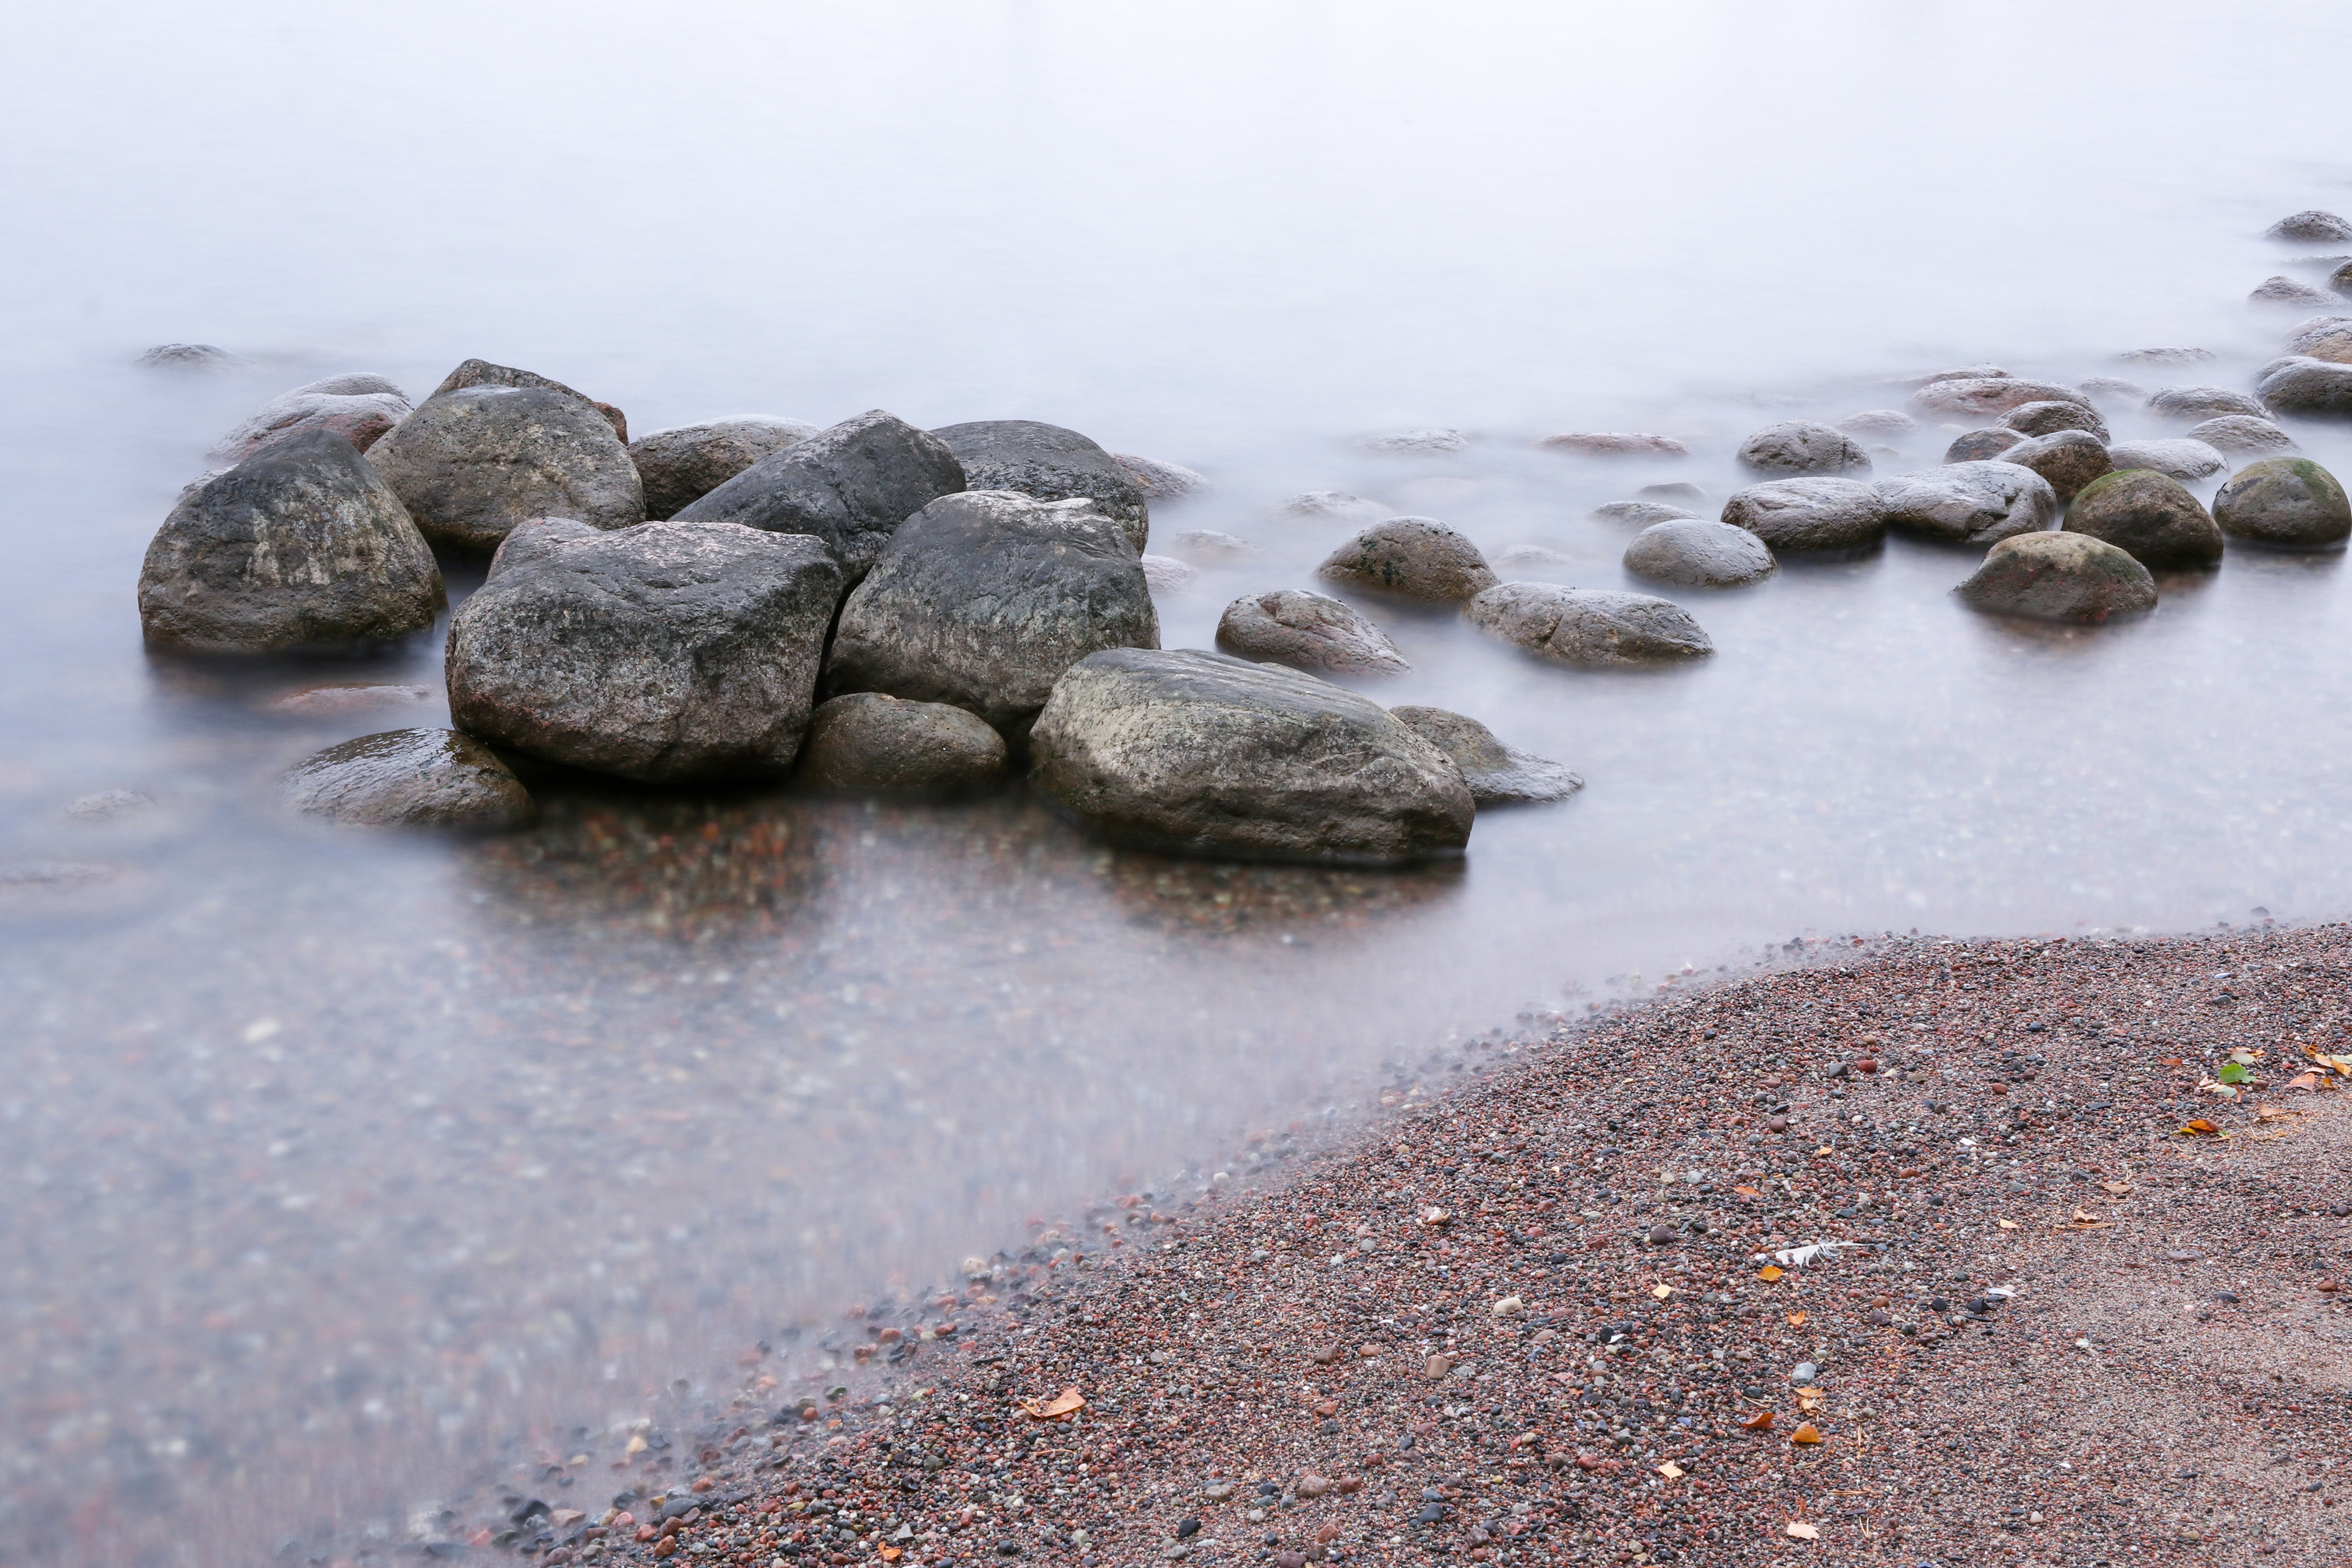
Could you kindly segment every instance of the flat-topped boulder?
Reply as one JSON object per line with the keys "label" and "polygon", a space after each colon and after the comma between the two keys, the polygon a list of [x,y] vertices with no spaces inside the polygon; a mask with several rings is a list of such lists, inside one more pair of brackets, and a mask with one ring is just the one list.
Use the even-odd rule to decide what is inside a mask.
{"label": "flat-topped boulder", "polygon": [[1727,523],[1699,519],[1676,519],[1653,524],[1634,538],[1622,556],[1624,569],[1643,578],[1687,586],[1717,588],[1741,586],[1762,581],[1778,569],[1770,549],[1753,531]]}
{"label": "flat-topped boulder", "polygon": [[1536,583],[1507,583],[1485,591],[1465,605],[1465,617],[1473,625],[1551,663],[1588,668],[1622,668],[1667,663],[1705,657],[1714,652],[1712,642],[1685,610],[1667,600],[1647,595]]}
{"label": "flat-topped boulder", "polygon": [[940,497],[966,489],[963,469],[944,441],[882,410],[873,410],[818,432],[763,458],[678,511],[675,521],[732,522],[771,532],[814,536],[832,552],[851,584],[863,577],[901,524]]}
{"label": "flat-topped boulder", "polygon": [[488,554],[516,523],[535,517],[564,516],[601,529],[624,529],[645,520],[642,483],[625,447],[604,415],[570,391],[485,384],[435,395],[370,448],[368,456],[428,538],[461,550]]}
{"label": "flat-topped boulder", "polygon": [[630,443],[627,449],[644,484],[646,513],[649,520],[667,520],[757,463],[819,432],[819,427],[805,421],[748,416],[709,421],[651,433]]}
{"label": "flat-topped boulder", "polygon": [[1687,457],[1689,448],[1680,440],[1664,435],[1632,432],[1567,432],[1543,437],[1535,443],[1539,448],[1580,456],[1600,457]]}
{"label": "flat-topped boulder", "polygon": [[1015,491],[1044,500],[1085,500],[1118,523],[1137,553],[1144,551],[1149,538],[1149,507],[1143,488],[1115,457],[1080,432],[1037,421],[1012,419],[971,422],[937,428],[932,432],[957,457],[969,489]]}
{"label": "flat-topped boulder", "polygon": [[493,750],[469,735],[449,729],[418,728],[370,734],[331,746],[298,764],[281,779],[278,798],[286,808],[347,825],[494,831],[523,826],[536,813],[528,790]]}
{"label": "flat-topped boulder", "polygon": [[2074,532],[2044,532],[2014,536],[1993,546],[1977,570],[1955,592],[1972,606],[1991,612],[2091,624],[2152,609],[2158,600],[2155,582],[2147,568],[2125,551],[2098,539]]}

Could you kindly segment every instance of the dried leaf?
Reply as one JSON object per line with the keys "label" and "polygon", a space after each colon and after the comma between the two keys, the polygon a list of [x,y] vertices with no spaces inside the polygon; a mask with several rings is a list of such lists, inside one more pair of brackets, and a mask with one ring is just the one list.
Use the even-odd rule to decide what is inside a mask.
{"label": "dried leaf", "polygon": [[2320,1081],[2316,1070],[2306,1070],[2289,1080],[2288,1088],[2306,1091],[2315,1090]]}
{"label": "dried leaf", "polygon": [[2272,1106],[2257,1107],[2255,1114],[2258,1121],[2263,1122],[2297,1118],[2303,1113]]}
{"label": "dried leaf", "polygon": [[2017,1222],[2006,1219],[2000,1219],[1997,1221],[1999,1227],[2004,1230],[2014,1230],[2019,1228]]}
{"label": "dried leaf", "polygon": [[1735,1185],[1731,1190],[1738,1194],[1749,1197],[1758,1197],[1761,1195],[1759,1189],[1746,1185]]}
{"label": "dried leaf", "polygon": [[1667,1461],[1656,1467],[1660,1473],[1669,1479],[1678,1479],[1686,1473],[1682,1468],[1671,1461]]}
{"label": "dried leaf", "polygon": [[895,1563],[902,1556],[902,1550],[897,1547],[884,1546],[879,1549],[878,1554],[884,1563]]}
{"label": "dried leaf", "polygon": [[1059,1419],[1084,1408],[1087,1404],[1077,1387],[1074,1385],[1065,1389],[1060,1394],[1050,1401],[1024,1400],[1020,1402],[1021,1408],[1033,1418],[1040,1420]]}
{"label": "dried leaf", "polygon": [[1783,1277],[1784,1271],[1777,1266],[1768,1265],[1759,1271],[1759,1279],[1767,1283],[1776,1282]]}
{"label": "dried leaf", "polygon": [[1738,1423],[1743,1429],[1757,1432],[1769,1431],[1774,1420],[1774,1413],[1769,1410],[1761,1410],[1754,1415]]}
{"label": "dried leaf", "polygon": [[1801,1326],[1807,1320],[1807,1314],[1802,1310],[1788,1314],[1788,1321],[1792,1326]]}
{"label": "dried leaf", "polygon": [[2227,1138],[2228,1134],[2221,1129],[2208,1120],[2200,1118],[2189,1121],[2179,1130],[2181,1135]]}
{"label": "dried leaf", "polygon": [[1817,1445],[1823,1440],[1822,1436],[1811,1423],[1808,1422],[1801,1425],[1790,1436],[1790,1442],[1801,1445]]}
{"label": "dried leaf", "polygon": [[1653,1288],[1651,1293],[1654,1300],[1664,1300],[1675,1293],[1675,1289],[1671,1285],[1660,1284]]}
{"label": "dried leaf", "polygon": [[1811,1541],[1819,1539],[1819,1531],[1814,1525],[1802,1521],[1789,1521],[1785,1527],[1787,1534],[1790,1537]]}
{"label": "dried leaf", "polygon": [[1821,1389],[1811,1387],[1796,1390],[1801,1413],[1811,1414],[1820,1410],[1826,1405],[1827,1396]]}
{"label": "dried leaf", "polygon": [[2116,1181],[2109,1181],[2101,1184],[2102,1189],[2113,1195],[2119,1197],[2129,1194],[2134,1190],[2128,1184]]}
{"label": "dried leaf", "polygon": [[1816,1153],[1820,1156],[1827,1156],[1835,1152],[1830,1145],[1822,1145],[1817,1148]]}
{"label": "dried leaf", "polygon": [[2159,1065],[2169,1067],[2178,1067],[2183,1065],[2183,1058],[2175,1057],[2158,1058]]}

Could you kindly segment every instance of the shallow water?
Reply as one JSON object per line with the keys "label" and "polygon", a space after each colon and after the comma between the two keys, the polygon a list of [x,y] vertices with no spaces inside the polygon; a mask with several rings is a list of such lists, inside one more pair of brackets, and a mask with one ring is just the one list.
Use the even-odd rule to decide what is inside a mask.
{"label": "shallow water", "polygon": [[[1682,595],[1719,647],[1699,667],[1634,676],[1534,667],[1441,617],[1371,605],[1418,668],[1378,694],[1465,710],[1589,780],[1571,804],[1483,816],[1464,865],[1388,876],[1166,862],[1094,847],[1024,796],[919,810],[762,795],[562,795],[530,835],[455,845],[321,832],[266,809],[276,770],[333,739],[446,716],[437,706],[303,723],[265,707],[302,683],[436,679],[437,647],[379,663],[220,670],[146,659],[131,594],[143,544],[214,437],[285,385],[370,367],[421,394],[467,354],[534,367],[625,406],[636,431],[727,414],[1046,418],[1210,475],[1213,493],[1155,510],[1155,538],[1220,529],[1265,552],[1162,600],[1167,646],[1206,646],[1221,606],[1244,589],[1304,584],[1344,527],[1276,517],[1284,496],[1335,488],[1571,559],[1564,581],[1616,587],[1626,534],[1584,513],[1667,478],[1727,493],[1736,441],[1768,420],[1903,405],[1894,375],[1990,359],[2021,375],[2247,385],[2288,322],[2241,301],[2301,252],[2258,237],[2284,212],[2352,205],[2329,79],[2352,37],[2339,7],[2272,6],[2257,29],[2192,5],[1423,8],[1377,5],[475,8],[427,4],[366,18],[291,6],[97,6],[10,20],[0,158],[24,242],[0,255],[0,458],[15,613],[0,621],[0,865],[89,867],[103,879],[2,885],[0,1563],[249,1561],[326,1522],[404,1541],[419,1505],[563,1424],[631,1417],[666,1380],[726,1381],[747,1344],[878,1285],[920,1286],[1074,1200],[1215,1160],[1246,1129],[1306,1119],[1431,1045],[1808,931],[2162,929],[2352,910],[2352,784],[2337,764],[2352,649],[2341,560],[2237,553],[2136,625],[2068,633],[1983,620],[1948,596],[1971,559],[1906,542],[1732,595]],[[1697,454],[1682,464],[1580,462],[1528,447],[1570,428],[1668,430]],[[136,370],[160,341],[218,342],[251,363],[212,376]],[[1461,452],[1376,458],[1352,437],[1424,426],[1468,431]],[[151,794],[154,811],[93,825],[62,808],[104,788]],[[2181,344],[2220,356],[2179,370],[2117,365],[2117,352]],[[1878,471],[1931,465],[1953,432],[1929,425]],[[2352,473],[2352,438],[2303,430],[2311,455]]]}

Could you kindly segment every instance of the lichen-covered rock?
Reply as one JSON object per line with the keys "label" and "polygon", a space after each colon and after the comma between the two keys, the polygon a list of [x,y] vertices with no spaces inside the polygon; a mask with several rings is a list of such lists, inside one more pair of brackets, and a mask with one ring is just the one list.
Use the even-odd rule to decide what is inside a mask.
{"label": "lichen-covered rock", "polygon": [[1785,477],[1828,476],[1869,472],[1873,463],[1862,447],[1844,433],[1831,426],[1805,421],[1783,421],[1760,429],[1742,443],[1736,456],[1742,466],[1754,472]]}
{"label": "lichen-covered rock", "polygon": [[2056,522],[2061,504],[2053,485],[2032,468],[2004,459],[1950,464],[1883,481],[1877,488],[1887,507],[1887,524],[1948,542],[1984,547],[2013,535],[2047,529]]}
{"label": "lichen-covered rock", "polygon": [[2335,214],[2315,209],[2300,212],[2281,219],[2265,231],[2269,237],[2302,242],[2325,243],[2352,240],[2352,223]]}
{"label": "lichen-covered rock", "polygon": [[487,386],[553,391],[581,399],[605,419],[625,447],[630,439],[625,416],[616,406],[592,398],[560,382],[530,371],[499,364],[471,357],[454,369],[434,391],[435,397],[467,388]]}
{"label": "lichen-covered rock", "polygon": [[908,700],[871,692],[842,695],[819,705],[812,715],[797,775],[803,784],[823,790],[899,795],[941,795],[973,789],[1002,779],[1007,768],[1007,748],[1002,734],[977,715],[952,705]]}
{"label": "lichen-covered rock", "polygon": [[2068,428],[2088,432],[2103,442],[2110,438],[2110,430],[2104,417],[2086,403],[2052,400],[2023,404],[2010,411],[2002,419],[2003,426],[2030,437],[2042,436]]}
{"label": "lichen-covered rock", "polygon": [[1391,865],[1458,857],[1468,841],[1476,806],[1460,768],[1444,752],[1376,703],[1306,673],[1208,652],[1119,649],[1097,653],[1071,667],[1055,686],[1031,734],[1032,781],[1084,827],[1115,841],[1180,854],[1346,864]]}
{"label": "lichen-covered rock", "polygon": [[1208,489],[1207,479],[1191,468],[1131,454],[1111,453],[1111,459],[1148,500],[1171,500]]}
{"label": "lichen-covered rock", "polygon": [[2061,506],[2070,502],[2082,488],[2114,468],[2107,447],[2089,431],[2067,428],[2021,442],[2003,451],[1998,460],[2032,469],[2050,484]]}
{"label": "lichen-covered rock", "polygon": [[1530,583],[1508,583],[1486,590],[1465,605],[1465,616],[1474,625],[1552,663],[1590,668],[1624,668],[1703,658],[1714,652],[1712,642],[1687,613],[1669,601],[1646,595]]}
{"label": "lichen-covered rock", "polygon": [[2069,532],[2084,534],[2116,546],[2153,570],[2197,569],[2215,565],[2223,554],[2223,536],[2203,506],[2177,480],[2160,472],[2142,468],[2117,470],[2095,480],[2076,496],[2063,528]]}
{"label": "lichen-covered rock", "polygon": [[2009,449],[2030,438],[2021,431],[1997,426],[1990,428],[1966,432],[1951,443],[1944,456],[1947,464],[2005,458]]}
{"label": "lichen-covered rock", "polygon": [[242,461],[268,445],[305,430],[324,430],[341,437],[363,452],[414,410],[406,395],[388,379],[371,373],[349,373],[308,384],[278,395],[217,442],[207,456],[227,466]]}
{"label": "lichen-covered rock", "polygon": [[2082,402],[2084,397],[2075,388],[2004,376],[2000,377],[1963,377],[1929,382],[1913,394],[1912,402],[1916,406],[1933,413],[1968,416],[1991,417],[2004,415],[2027,404],[2044,401]]}
{"label": "lichen-covered rock", "polygon": [[630,443],[627,449],[643,482],[647,519],[667,520],[757,463],[818,433],[819,427],[804,421],[761,416],[738,416],[654,432]]}
{"label": "lichen-covered rock", "polygon": [[370,448],[369,457],[427,537],[463,550],[489,553],[515,524],[530,518],[562,515],[602,529],[626,528],[645,520],[642,485],[626,449],[603,415],[573,393],[545,388],[482,384],[434,395]]}
{"label": "lichen-covered rock", "polygon": [[1685,457],[1689,453],[1685,444],[1673,437],[1655,434],[1626,432],[1570,432],[1540,438],[1535,445],[1543,449],[1581,456],[1602,457]]}
{"label": "lichen-covered rock", "polygon": [[1221,649],[1254,660],[1271,661],[1318,673],[1393,674],[1410,671],[1411,664],[1379,626],[1340,601],[1298,590],[1279,590],[1244,596],[1233,602],[1222,615],[1215,636]]}
{"label": "lichen-covered rock", "polygon": [[1887,523],[1887,505],[1874,486],[1865,481],[1839,479],[1814,478],[1766,481],[1735,493],[1726,503],[1721,521],[1753,531],[1776,552],[1851,552],[1873,548],[1882,542]]}
{"label": "lichen-covered rock", "polygon": [[1332,553],[1318,568],[1318,576],[1353,587],[1433,603],[1458,603],[1494,584],[1496,579],[1476,547],[1466,537],[1434,519],[1401,516],[1370,526]]}
{"label": "lichen-covered rock", "polygon": [[2157,417],[2180,423],[2195,423],[2229,415],[2267,419],[2269,412],[2255,397],[2226,388],[2209,386],[2179,386],[2160,388],[2148,398],[2145,410]]}
{"label": "lichen-covered rock", "polygon": [[1390,711],[1449,756],[1461,770],[1478,806],[1552,802],[1569,797],[1583,787],[1580,777],[1560,763],[1505,746],[1486,725],[1464,715],[1435,707],[1401,706]]}
{"label": "lichen-covered rock", "polygon": [[527,519],[511,529],[491,557],[485,579],[495,578],[505,571],[542,558],[565,544],[599,536],[604,531],[569,518]]}
{"label": "lichen-covered rock", "polygon": [[1087,500],[1119,524],[1138,554],[1145,549],[1149,534],[1149,509],[1144,490],[1110,453],[1079,432],[1027,419],[972,422],[938,428],[932,432],[952,451],[962,468],[968,488],[977,490],[1012,490],[1046,500]]}
{"label": "lichen-covered rock", "polygon": [[769,456],[678,511],[677,521],[729,521],[779,534],[805,534],[821,540],[841,563],[847,582],[862,579],[900,525],[935,500],[967,489],[963,469],[944,441],[881,410],[873,410],[829,427]]}
{"label": "lichen-covered rock", "polygon": [[148,547],[139,583],[140,611],[146,638],[154,647],[200,653],[253,653],[363,647],[394,642],[430,627],[446,600],[442,577],[429,547],[391,489],[346,439],[327,430],[292,434],[192,491],[176,505]]}
{"label": "lichen-covered rock", "polygon": [[2245,416],[2224,416],[2202,421],[2184,433],[2185,439],[2197,440],[2224,454],[2248,454],[2265,455],[2294,450],[2295,443],[2287,432],[2269,419]]}
{"label": "lichen-covered rock", "polygon": [[2282,548],[2309,550],[2339,548],[2352,534],[2352,506],[2342,485],[2328,470],[2303,457],[2267,457],[2250,463],[2222,485],[2213,499],[2212,516],[2224,535]]}
{"label": "lichen-covered rock", "polygon": [[2309,417],[2352,418],[2352,364],[2297,354],[2274,362],[2264,369],[2257,382],[2257,393],[2264,404],[2278,413]]}
{"label": "lichen-covered rock", "polygon": [[278,798],[289,809],[349,825],[499,831],[524,826],[535,814],[535,805],[524,785],[488,745],[457,730],[408,729],[362,736],[328,748],[299,763],[281,779]]}
{"label": "lichen-covered rock", "polygon": [[1629,543],[1622,561],[1626,570],[1643,578],[1687,586],[1715,588],[1741,586],[1762,581],[1778,569],[1770,549],[1753,531],[1724,522],[1697,519],[1678,519],[1653,524]]}
{"label": "lichen-covered rock", "polygon": [[2223,470],[2228,465],[2220,452],[2200,441],[2185,437],[2114,443],[2107,450],[2114,469],[2133,468],[2148,469],[2185,481],[2205,479]]}
{"label": "lichen-covered rock", "polygon": [[1966,603],[1987,611],[2093,624],[2152,609],[2158,599],[2155,584],[2147,567],[2126,552],[2097,539],[2073,532],[2047,532],[2015,536],[1994,546],[1974,574],[1955,591]]}
{"label": "lichen-covered rock", "polygon": [[453,617],[446,662],[452,718],[459,728],[505,748],[562,764],[659,784],[779,777],[794,762],[808,719],[828,626],[839,598],[842,571],[819,541],[725,524],[667,521],[572,540],[489,578]]}

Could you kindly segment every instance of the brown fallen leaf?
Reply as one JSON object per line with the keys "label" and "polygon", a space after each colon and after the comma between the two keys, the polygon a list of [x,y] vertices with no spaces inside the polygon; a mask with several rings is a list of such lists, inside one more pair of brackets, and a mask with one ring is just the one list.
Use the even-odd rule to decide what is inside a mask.
{"label": "brown fallen leaf", "polygon": [[1774,1414],[1769,1409],[1758,1412],[1754,1416],[1738,1423],[1743,1429],[1758,1432],[1768,1431],[1771,1428],[1774,1419]]}
{"label": "brown fallen leaf", "polygon": [[1776,1282],[1783,1277],[1784,1272],[1779,1266],[1767,1264],[1759,1272],[1758,1278],[1764,1282],[1769,1283]]}
{"label": "brown fallen leaf", "polygon": [[2263,1106],[2256,1108],[2256,1116],[2258,1122],[2267,1122],[2291,1119],[2300,1116],[2301,1112],[2273,1106]]}
{"label": "brown fallen leaf", "polygon": [[2228,1134],[2221,1129],[2208,1120],[2200,1118],[2187,1122],[2179,1131],[2180,1135],[2226,1138]]}
{"label": "brown fallen leaf", "polygon": [[2126,1195],[2134,1190],[2128,1184],[2116,1181],[2109,1181],[2101,1184],[2103,1190],[2116,1196]]}
{"label": "brown fallen leaf", "polygon": [[1076,1385],[1066,1388],[1051,1401],[1024,1400],[1020,1402],[1021,1408],[1034,1419],[1043,1420],[1060,1419],[1084,1408],[1087,1403]]}
{"label": "brown fallen leaf", "polygon": [[1650,1293],[1655,1300],[1664,1300],[1675,1293],[1674,1287],[1663,1283],[1654,1287]]}
{"label": "brown fallen leaf", "polygon": [[1748,1185],[1735,1185],[1731,1190],[1738,1194],[1749,1197],[1757,1197],[1761,1195],[1759,1190]]}
{"label": "brown fallen leaf", "polygon": [[1671,1461],[1667,1461],[1657,1467],[1659,1472],[1668,1479],[1678,1479],[1686,1473],[1682,1468]]}
{"label": "brown fallen leaf", "polygon": [[2005,1230],[2014,1230],[2020,1227],[2016,1222],[2006,1219],[2000,1219],[1997,1221],[1998,1227]]}
{"label": "brown fallen leaf", "polygon": [[1823,1441],[1822,1436],[1811,1423],[1808,1422],[1801,1425],[1790,1436],[1790,1442],[1801,1445],[1815,1445]]}
{"label": "brown fallen leaf", "polygon": [[1795,1390],[1801,1413],[1810,1414],[1820,1410],[1826,1405],[1826,1394],[1820,1389],[1813,1387],[1807,1387]]}
{"label": "brown fallen leaf", "polygon": [[1814,1525],[1802,1521],[1789,1521],[1786,1526],[1786,1533],[1790,1537],[1811,1541],[1819,1539],[1819,1531]]}

